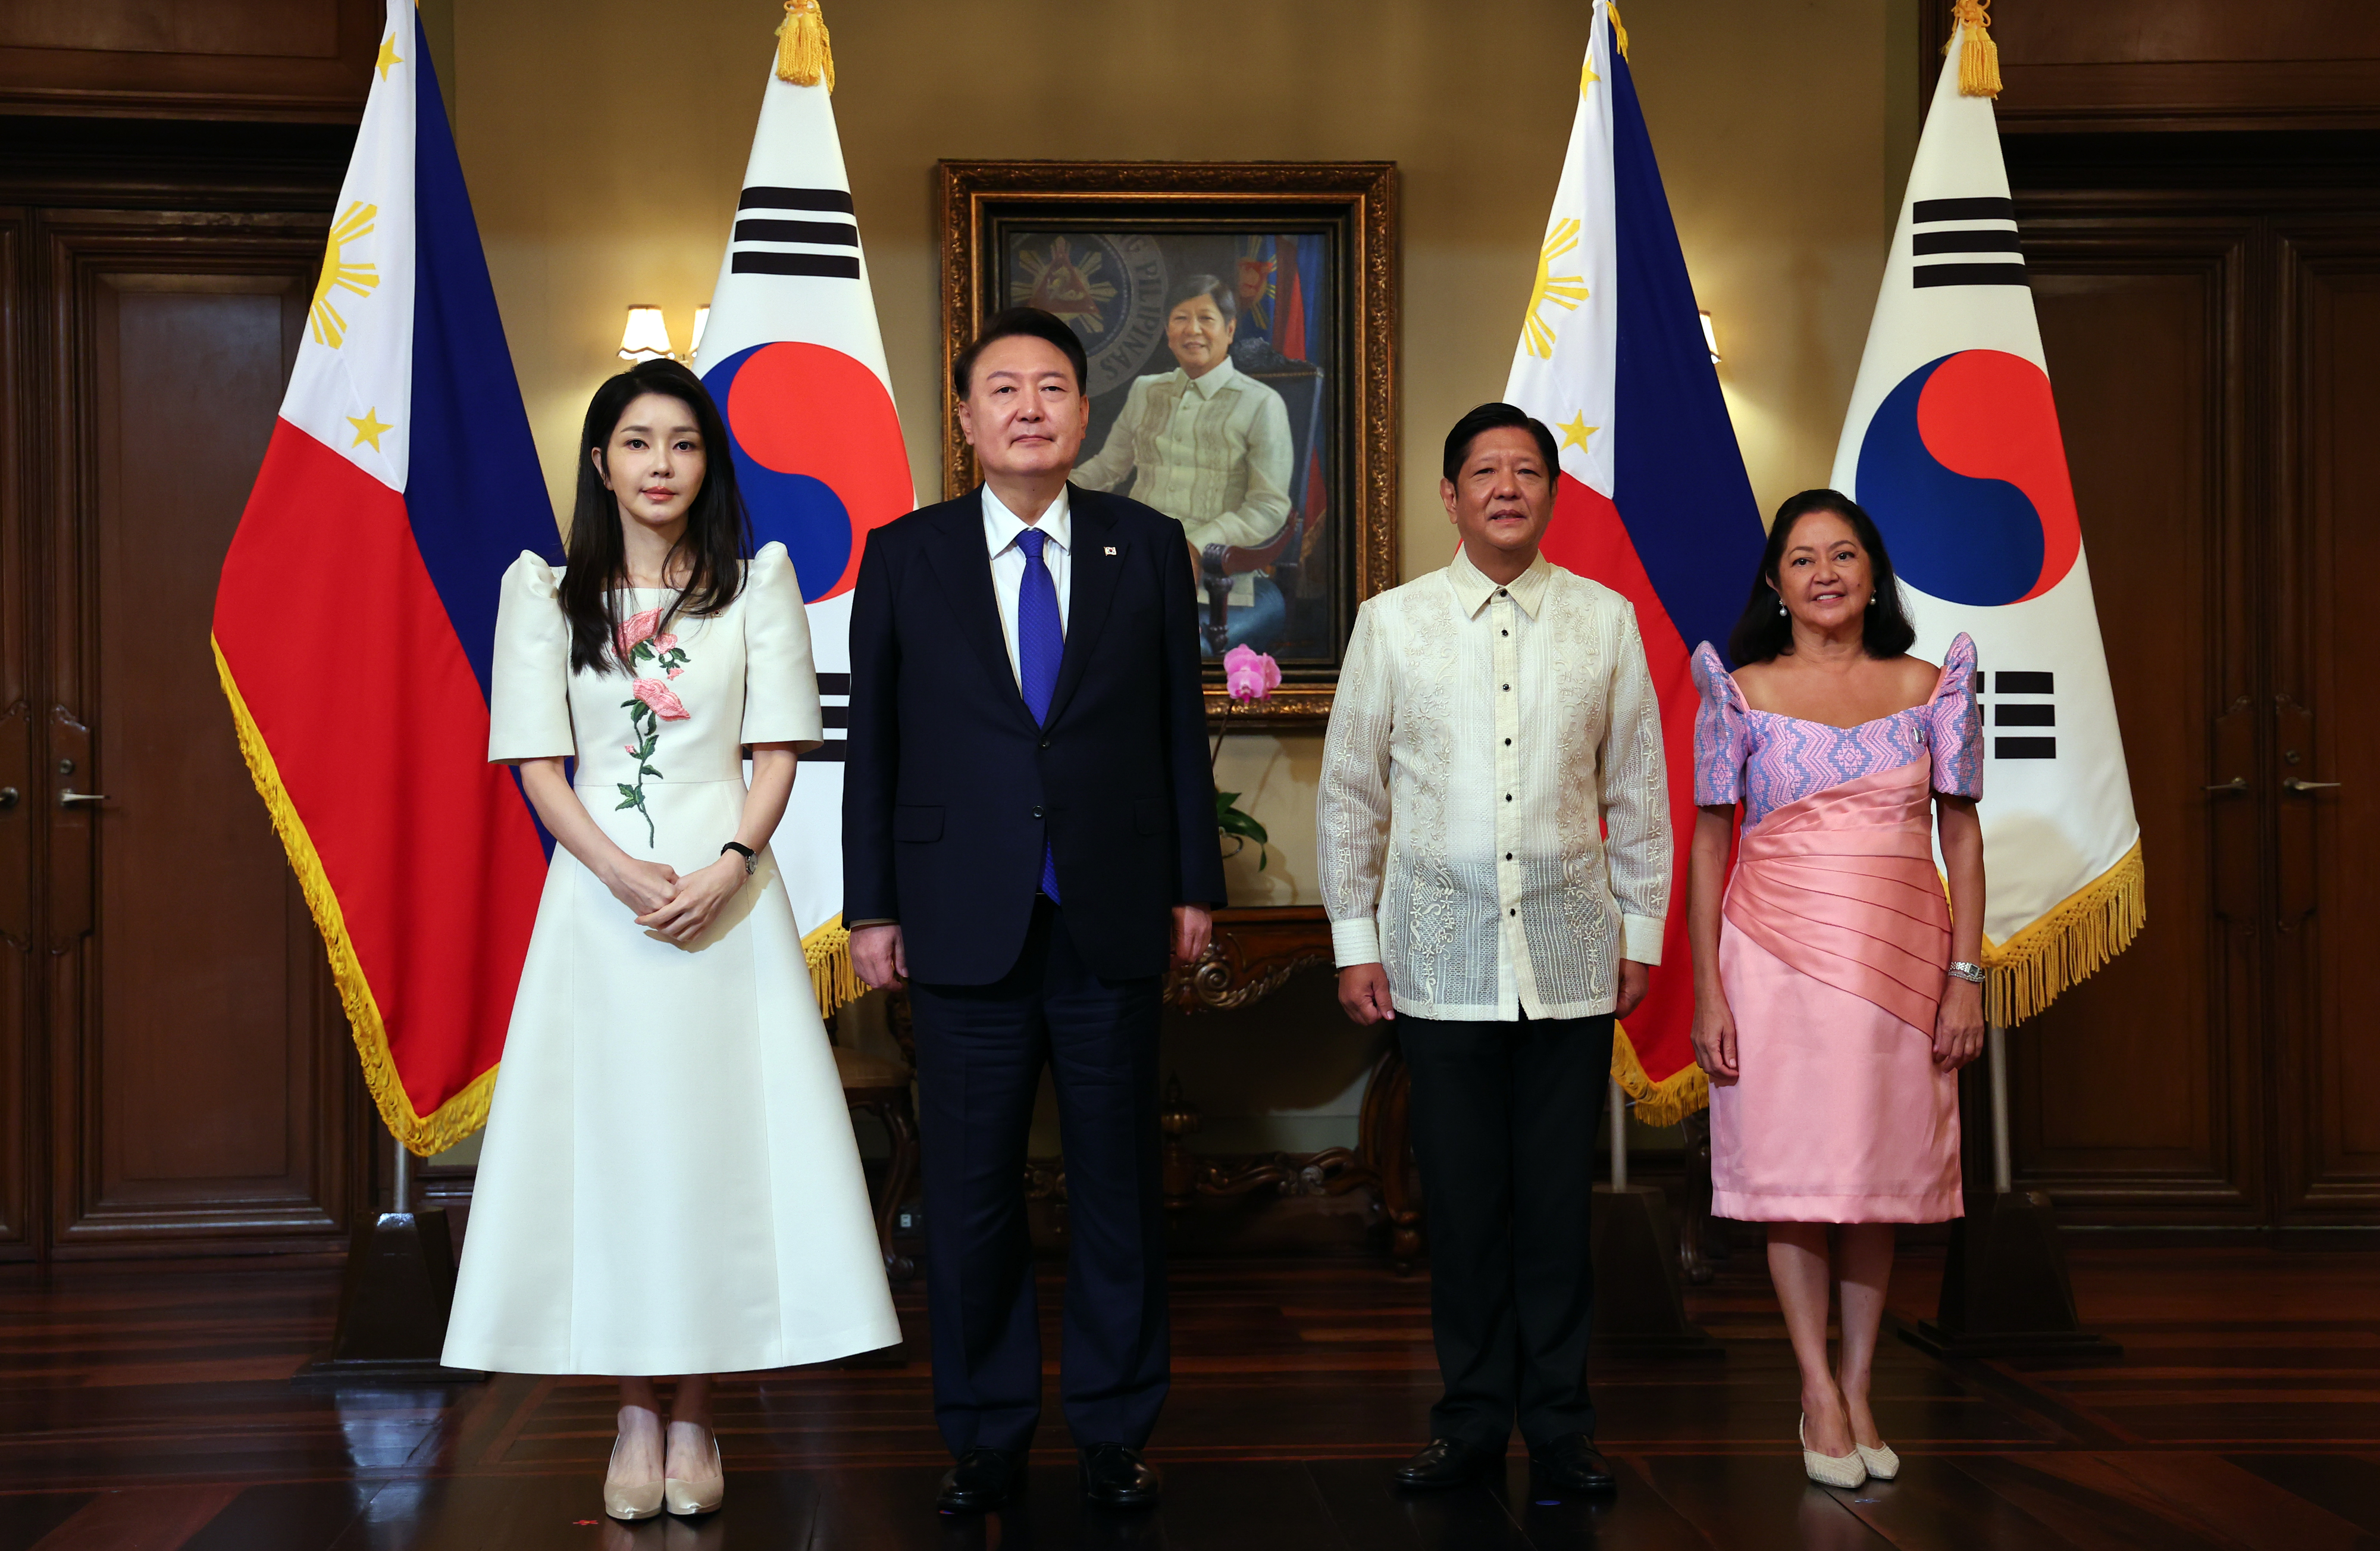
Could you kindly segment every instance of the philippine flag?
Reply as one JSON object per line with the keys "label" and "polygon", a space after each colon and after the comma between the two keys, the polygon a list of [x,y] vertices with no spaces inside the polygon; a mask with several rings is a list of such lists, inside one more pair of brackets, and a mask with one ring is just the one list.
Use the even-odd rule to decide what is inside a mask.
{"label": "philippine flag", "polygon": [[913,509],[914,491],[832,104],[832,61],[798,70],[781,53],[765,83],[759,125],[695,367],[727,419],[739,483],[759,543],[783,542],[804,589],[828,741],[804,756],[783,825],[795,842],[777,851],[823,1010],[829,1013],[862,990],[851,968],[842,917],[841,808],[849,686],[848,624],[852,589],[868,532]]}
{"label": "philippine flag", "polygon": [[1766,537],[1722,396],[1626,58],[1626,42],[1606,0],[1597,0],[1569,146],[1504,397],[1554,428],[1561,458],[1555,515],[1543,546],[1548,559],[1612,588],[1633,604],[1662,712],[1675,865],[1659,973],[1615,1043],[1614,1071],[1648,1124],[1670,1124],[1706,1103],[1706,1082],[1691,1051],[1692,979],[1685,932],[1687,838],[1694,829],[1693,730],[1696,702],[1688,653],[1704,640],[1723,649],[1757,566]]}
{"label": "philippine flag", "polygon": [[1985,843],[1987,1012],[1996,1024],[2022,1021],[2128,945],[2145,917],[2143,859],[2076,507],[1989,96],[1961,90],[1968,34],[1963,23],[1944,65],[1921,140],[1834,467],[1833,482],[1871,514],[1912,598],[1918,653],[1937,659],[1961,631],[1979,648],[1987,728],[1985,792],[1979,809]]}
{"label": "philippine flag", "polygon": [[524,548],[560,562],[557,535],[453,142],[411,0],[391,0],[372,83],[287,393],[255,486],[225,562],[212,630],[218,667],[247,760],[323,936],[370,1088],[392,1133],[418,1154],[448,1147],[483,1123],[547,865],[547,848],[510,771],[488,764],[488,687],[500,576]]}

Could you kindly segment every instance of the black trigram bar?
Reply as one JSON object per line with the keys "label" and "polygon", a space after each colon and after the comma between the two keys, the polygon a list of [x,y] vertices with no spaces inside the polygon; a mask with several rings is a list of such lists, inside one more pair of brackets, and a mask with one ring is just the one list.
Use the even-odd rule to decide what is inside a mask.
{"label": "black trigram bar", "polygon": [[839,189],[753,186],[742,189],[738,209],[783,209],[832,211],[852,214],[855,209],[851,195],[847,191]]}
{"label": "black trigram bar", "polygon": [[741,241],[807,242],[856,247],[859,241],[856,226],[844,223],[756,218],[738,220],[734,226],[734,240]]}
{"label": "black trigram bar", "polygon": [[2057,741],[2054,738],[2039,737],[2010,738],[2001,737],[1994,739],[1994,754],[1997,759],[2052,759],[2056,758]]}
{"label": "black trigram bar", "polygon": [[2000,252],[2016,253],[2020,251],[2018,234],[2011,230],[1990,229],[1954,229],[1942,231],[1920,232],[1912,234],[1912,256],[1966,252]]}
{"label": "black trigram bar", "polygon": [[814,275],[857,280],[860,276],[860,263],[856,256],[767,250],[735,251],[731,261],[731,272],[792,275]]}
{"label": "black trigram bar", "polygon": [[1994,725],[2001,727],[2052,727],[2056,725],[2054,705],[2045,704],[2014,704],[2000,702],[1994,706]]}
{"label": "black trigram bar", "polygon": [[1996,691],[2000,694],[2050,694],[2054,692],[2054,673],[2046,671],[2000,671],[1995,675]]}
{"label": "black trigram bar", "polygon": [[849,707],[844,705],[821,705],[822,726],[829,728],[847,727],[849,724]]}
{"label": "black trigram bar", "polygon": [[831,740],[813,749],[803,751],[797,757],[799,763],[846,763],[847,744],[844,740]]}
{"label": "black trigram bar", "polygon": [[818,692],[823,695],[839,695],[847,696],[851,691],[851,676],[846,673],[820,672],[816,674]]}
{"label": "black trigram bar", "polygon": [[2012,199],[1995,197],[1920,200],[1912,206],[1912,222],[1919,224],[1946,221],[1966,221],[1997,219],[2014,220],[2014,208]]}
{"label": "black trigram bar", "polygon": [[1920,264],[1912,269],[1912,285],[1916,287],[1985,285],[2028,285],[2027,272],[2022,263]]}

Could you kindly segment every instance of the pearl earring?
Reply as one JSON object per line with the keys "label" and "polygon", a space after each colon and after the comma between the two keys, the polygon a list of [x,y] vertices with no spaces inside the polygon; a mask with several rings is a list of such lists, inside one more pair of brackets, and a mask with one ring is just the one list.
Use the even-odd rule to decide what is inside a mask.
{"label": "pearl earring", "polygon": [[1777,613],[1782,618],[1788,616],[1789,611],[1783,603],[1780,595]]}
{"label": "pearl earring", "polygon": [[1867,608],[1872,609],[1876,607],[1877,594],[1872,592],[1866,605]]}

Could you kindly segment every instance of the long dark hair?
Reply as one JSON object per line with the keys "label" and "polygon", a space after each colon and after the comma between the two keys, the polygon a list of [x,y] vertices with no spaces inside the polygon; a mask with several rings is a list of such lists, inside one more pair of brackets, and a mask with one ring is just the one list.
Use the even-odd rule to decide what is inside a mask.
{"label": "long dark hair", "polygon": [[572,629],[572,666],[604,674],[619,664],[616,648],[622,618],[617,596],[628,585],[621,513],[590,453],[601,457],[630,402],[648,393],[679,399],[691,410],[705,448],[706,473],[689,508],[686,530],[663,562],[664,579],[682,552],[692,564],[686,581],[671,601],[660,629],[679,616],[714,616],[739,596],[753,547],[749,517],[735,484],[729,436],[723,419],[699,379],[683,364],[664,359],[646,360],[605,381],[593,395],[585,418],[572,523],[566,543],[567,568],[558,589],[559,604]]}
{"label": "long dark hair", "polygon": [[1913,644],[1916,632],[1906,613],[1890,558],[1880,533],[1870,517],[1845,495],[1830,489],[1814,489],[1791,496],[1779,507],[1744,610],[1729,636],[1729,651],[1736,666],[1770,661],[1791,649],[1791,627],[1776,580],[1795,523],[1811,513],[1830,512],[1845,519],[1868,557],[1875,589],[1875,605],[1865,611],[1862,643],[1868,656],[1886,660],[1902,655]]}

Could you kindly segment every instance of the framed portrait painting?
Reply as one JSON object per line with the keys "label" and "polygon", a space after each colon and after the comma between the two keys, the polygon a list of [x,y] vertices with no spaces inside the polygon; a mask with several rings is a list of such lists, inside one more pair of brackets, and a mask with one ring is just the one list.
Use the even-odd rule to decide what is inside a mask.
{"label": "framed portrait painting", "polygon": [[937,175],[944,225],[945,497],[961,495],[978,479],[946,368],[988,316],[1011,305],[1039,306],[1073,327],[1087,354],[1090,421],[1075,482],[1131,496],[1178,520],[1195,565],[1210,712],[1224,709],[1221,658],[1236,645],[1269,653],[1281,666],[1282,685],[1251,714],[1274,725],[1318,724],[1326,715],[1357,604],[1395,582],[1394,164],[942,162]]}

